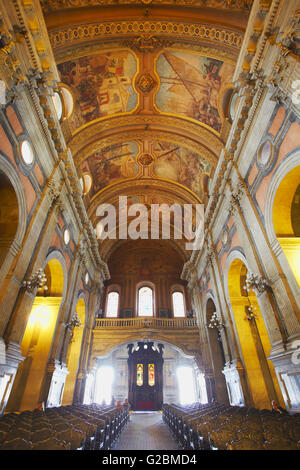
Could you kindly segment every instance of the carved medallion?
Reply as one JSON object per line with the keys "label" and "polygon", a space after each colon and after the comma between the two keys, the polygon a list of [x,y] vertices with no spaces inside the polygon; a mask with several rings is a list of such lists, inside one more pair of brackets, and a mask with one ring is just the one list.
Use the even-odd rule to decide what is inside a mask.
{"label": "carved medallion", "polygon": [[148,93],[152,91],[157,85],[157,82],[149,72],[146,72],[141,75],[138,78],[136,82],[136,86],[140,91],[144,93]]}
{"label": "carved medallion", "polygon": [[153,156],[149,154],[141,154],[138,159],[138,163],[142,165],[143,166],[148,166],[152,164],[154,160]]}

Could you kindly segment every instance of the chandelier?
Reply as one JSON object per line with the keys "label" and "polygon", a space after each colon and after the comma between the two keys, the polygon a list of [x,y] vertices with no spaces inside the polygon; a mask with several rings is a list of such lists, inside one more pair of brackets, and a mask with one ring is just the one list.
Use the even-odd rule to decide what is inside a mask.
{"label": "chandelier", "polygon": [[269,287],[269,283],[268,280],[264,278],[260,275],[259,274],[247,273],[244,289],[248,292],[252,290],[254,290],[258,292],[258,293],[262,293]]}
{"label": "chandelier", "polygon": [[225,325],[222,323],[217,314],[217,312],[214,312],[212,316],[208,325],[208,328],[215,328],[219,331],[221,331],[224,327]]}
{"label": "chandelier", "polygon": [[257,307],[252,307],[254,306],[250,305],[246,307],[246,318],[248,321],[252,321],[256,319],[260,316],[257,312]]}
{"label": "chandelier", "polygon": [[80,328],[83,326],[81,322],[80,318],[77,312],[75,312],[72,317],[71,321],[66,324],[66,327],[71,330],[71,336],[70,341],[72,341],[74,333],[74,329],[76,328]]}
{"label": "chandelier", "polygon": [[47,290],[48,289],[46,285],[44,284],[48,281],[42,269],[40,267],[35,273],[31,275],[29,279],[22,282],[22,287],[29,291],[33,291],[35,288]]}

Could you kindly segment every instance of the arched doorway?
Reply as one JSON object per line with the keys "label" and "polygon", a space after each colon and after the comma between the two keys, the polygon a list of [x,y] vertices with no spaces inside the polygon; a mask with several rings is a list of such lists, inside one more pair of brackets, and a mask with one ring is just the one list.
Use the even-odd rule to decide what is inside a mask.
{"label": "arched doorway", "polygon": [[[182,395],[178,378],[177,370],[182,367],[189,368],[193,378],[191,387],[197,400],[207,404],[207,397],[206,384],[198,365],[195,356],[183,351],[181,348],[165,341],[138,338],[131,341],[120,344],[116,346],[106,353],[91,360],[90,367],[88,373],[88,379],[85,388],[85,403],[101,403],[103,399],[107,400],[110,392],[110,400],[113,396],[116,401],[120,400],[122,404],[125,399],[130,397],[130,387],[140,379],[138,374],[141,370],[137,365],[142,364],[142,382],[150,388],[154,387],[159,384],[160,390],[157,396],[162,392],[162,403],[179,403]],[[152,360],[147,362],[148,356],[144,362],[137,357],[129,365],[129,347],[132,352],[142,350],[147,351],[154,350],[159,353],[160,348],[159,344],[163,346],[162,351],[162,359],[159,364]],[[102,386],[101,380],[104,376],[110,383],[109,387]],[[146,396],[141,393],[143,399],[139,401],[146,401]],[[155,366],[149,369],[149,364]],[[101,374],[97,372],[102,369]],[[108,394],[107,388],[111,390]],[[143,348],[146,344],[147,348]]]}
{"label": "arched doorway", "polygon": [[72,404],[73,400],[74,393],[76,380],[77,376],[80,357],[82,342],[86,314],[85,301],[81,296],[78,301],[75,308],[75,312],[73,318],[79,322],[78,326],[74,326],[72,330],[70,342],[68,350],[67,358],[66,362],[69,373],[67,376],[63,394],[63,398],[62,405]]}
{"label": "arched doorway", "polygon": [[8,177],[4,173],[0,171],[0,269],[5,259],[9,249],[16,235],[18,227],[19,217],[19,212],[18,201],[16,193]]}
{"label": "arched doorway", "polygon": [[152,342],[138,342],[136,346],[132,344],[128,344],[128,361],[129,389],[128,398],[133,410],[158,410],[162,409],[163,399],[163,344],[158,344],[156,348]]}
{"label": "arched doorway", "polygon": [[209,343],[210,350],[214,374],[215,382],[215,397],[218,402],[223,403],[228,403],[228,395],[227,391],[225,378],[223,372],[225,365],[225,356],[222,342],[221,327],[220,320],[217,314],[216,308],[215,304],[211,298],[209,298],[206,305],[206,318]]}
{"label": "arched doorway", "polygon": [[233,313],[235,325],[245,369],[252,403],[247,404],[260,409],[270,408],[272,399],[284,405],[280,389],[272,362],[267,359],[270,353],[271,346],[269,338],[256,295],[252,289],[247,290],[246,285],[247,274],[248,272],[247,267],[241,259],[235,259],[231,264],[228,273],[228,283],[229,297]]}
{"label": "arched doorway", "polygon": [[281,182],[277,190],[274,201],[273,210],[273,222],[275,233],[291,269],[300,288],[300,166],[297,166],[286,175]]}
{"label": "arched doorway", "polygon": [[7,407],[7,411],[20,411],[36,408],[39,403],[44,401],[43,390],[45,375],[51,349],[53,343],[56,325],[63,294],[64,279],[63,270],[60,262],[55,257],[49,260],[44,270],[46,278],[46,283],[42,288],[38,290],[29,317],[21,345],[21,349],[22,355],[25,359],[19,366]]}

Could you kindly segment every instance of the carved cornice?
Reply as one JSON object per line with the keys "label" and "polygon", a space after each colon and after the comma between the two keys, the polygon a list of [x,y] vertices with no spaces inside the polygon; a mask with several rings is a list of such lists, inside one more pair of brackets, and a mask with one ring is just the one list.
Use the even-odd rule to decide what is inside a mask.
{"label": "carved cornice", "polygon": [[81,43],[87,41],[111,38],[124,38],[123,46],[130,47],[141,51],[146,38],[152,38],[148,47],[151,46],[151,50],[167,46],[169,41],[165,42],[168,38],[172,38],[174,42],[179,39],[202,41],[207,45],[208,43],[230,48],[238,51],[241,46],[243,38],[243,33],[227,28],[187,22],[148,20],[139,20],[110,22],[92,23],[84,25],[77,25],[65,27],[54,31],[49,31],[49,36],[52,47],[54,51],[60,48],[68,48],[72,45]]}
{"label": "carved cornice", "polygon": [[[173,38],[172,43],[172,48],[177,49],[185,50],[188,52],[193,51],[205,56],[212,57],[222,61],[230,62],[235,66],[238,56],[239,50],[224,46],[221,41],[213,43],[207,40],[202,42],[198,40],[193,41],[185,40],[178,40],[178,38]],[[96,37],[94,41],[89,41],[87,44],[78,42],[73,44],[66,48],[59,48],[54,51],[57,64],[87,56],[99,53],[99,42]],[[131,48],[138,50],[133,45],[134,42],[139,40],[142,36],[138,36],[129,38],[109,37],[101,39],[101,51],[107,50],[112,51]],[[164,45],[168,45],[168,38],[165,39]],[[160,38],[160,44],[163,43],[163,38]],[[159,55],[159,50],[155,51]]]}
{"label": "carved cornice", "polygon": [[227,10],[228,9],[249,12],[254,0],[118,0],[52,0],[41,0],[42,7],[45,14],[55,11],[63,10],[71,8],[80,8],[94,6],[116,5],[116,3],[124,5],[142,5],[146,6],[155,5],[185,6],[189,7],[191,6],[198,7],[215,8]]}

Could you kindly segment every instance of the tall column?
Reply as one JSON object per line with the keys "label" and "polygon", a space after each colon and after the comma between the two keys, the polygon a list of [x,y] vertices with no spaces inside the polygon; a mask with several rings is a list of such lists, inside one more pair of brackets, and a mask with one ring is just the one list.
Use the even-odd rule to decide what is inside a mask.
{"label": "tall column", "polygon": [[89,302],[87,316],[88,314],[88,321],[87,321],[82,342],[82,348],[80,360],[79,369],[74,392],[74,403],[83,403],[84,398],[84,394],[86,382],[86,378],[88,373],[88,367],[89,355],[91,344],[93,325],[94,325],[95,311],[104,290],[103,280],[99,281],[95,281],[91,292]]}
{"label": "tall column", "polygon": [[[225,351],[225,357],[227,360],[223,371],[226,381],[230,400],[239,400],[237,401],[231,401],[231,404],[237,405],[247,403],[252,405],[252,398],[249,389],[248,381],[240,354],[229,307],[226,299],[224,281],[223,277],[221,273],[221,268],[211,232],[209,232],[209,250],[207,255],[206,262],[211,268],[212,276],[218,301],[220,304],[220,310],[221,320],[223,327],[220,332]],[[227,314],[223,317],[223,312]]]}

